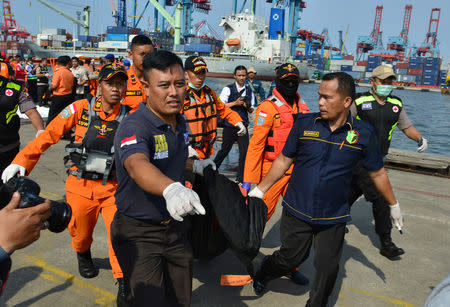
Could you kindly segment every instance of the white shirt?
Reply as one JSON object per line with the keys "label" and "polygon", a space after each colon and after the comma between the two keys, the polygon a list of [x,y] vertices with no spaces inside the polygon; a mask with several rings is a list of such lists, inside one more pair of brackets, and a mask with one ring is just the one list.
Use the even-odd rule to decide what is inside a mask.
{"label": "white shirt", "polygon": [[[224,87],[219,97],[222,102],[226,103],[230,102],[228,101],[230,94],[231,94],[230,89],[227,85],[226,87]],[[245,84],[241,87],[235,82],[236,87],[238,92],[243,91],[241,90],[245,89]],[[251,100],[251,105],[254,106],[255,104],[255,97],[253,94]],[[245,97],[247,94],[246,89],[241,96],[241,97]]]}
{"label": "white shirt", "polygon": [[[72,68],[70,69],[73,74],[77,80],[78,84],[80,84],[82,81],[89,80],[86,67],[78,66],[76,68]],[[84,94],[84,87],[85,85],[78,85],[76,89],[76,94]]]}

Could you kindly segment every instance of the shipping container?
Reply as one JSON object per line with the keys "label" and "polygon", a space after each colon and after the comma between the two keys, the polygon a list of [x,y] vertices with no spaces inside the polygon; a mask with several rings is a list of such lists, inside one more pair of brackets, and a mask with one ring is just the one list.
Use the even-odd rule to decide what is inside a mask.
{"label": "shipping container", "polygon": [[351,72],[352,71],[352,67],[354,66],[350,65],[341,65],[341,71],[347,72]]}
{"label": "shipping container", "polygon": [[371,67],[367,66],[366,71],[366,72],[370,72],[371,73],[374,69],[376,67]]}
{"label": "shipping container", "polygon": [[407,62],[397,62],[396,64],[396,68],[399,69],[408,69],[409,67],[409,63]]}
{"label": "shipping container", "polygon": [[57,28],[45,28],[42,30],[42,34],[57,35],[66,35],[66,31],[65,29]]}
{"label": "shipping container", "polygon": [[332,53],[331,58],[333,60],[342,60],[344,59],[343,55],[337,54],[333,55]]}
{"label": "shipping container", "polygon": [[331,59],[330,61],[330,65],[344,65],[351,66],[355,63],[351,60],[339,60]]}
{"label": "shipping container", "polygon": [[348,56],[344,56],[343,59],[345,60],[349,60],[353,61],[354,60],[354,56],[350,55],[346,55]]}
{"label": "shipping container", "polygon": [[412,64],[410,63],[419,64],[423,64],[424,62],[424,58],[422,57],[410,57],[409,60],[410,65]]}
{"label": "shipping container", "polygon": [[433,86],[437,86],[437,82],[435,81],[422,81],[422,85]]}
{"label": "shipping container", "polygon": [[366,68],[367,67],[363,66],[353,65],[352,70],[352,71],[357,72],[364,72]]}
{"label": "shipping container", "polygon": [[363,67],[367,66],[367,61],[357,61],[356,65],[359,66],[363,66]]}
{"label": "shipping container", "polygon": [[330,64],[329,66],[329,70],[332,71],[341,71],[341,65],[334,64]]}
{"label": "shipping container", "polygon": [[416,84],[420,84],[422,81],[422,76],[420,75],[416,75],[415,78],[415,82]]}
{"label": "shipping container", "polygon": [[366,71],[364,75],[366,79],[367,77],[368,79],[372,77],[372,72],[370,72]]}
{"label": "shipping container", "polygon": [[395,71],[397,75],[404,75],[408,74],[408,69],[401,68],[397,68]]}
{"label": "shipping container", "polygon": [[422,78],[423,81],[437,81],[438,79],[438,77],[436,76],[427,75],[423,75]]}
{"label": "shipping container", "polygon": [[422,75],[423,71],[422,69],[408,69],[408,74],[411,75]]}
{"label": "shipping container", "polygon": [[423,67],[423,63],[410,62],[408,68],[411,69],[421,69],[422,71]]}
{"label": "shipping container", "polygon": [[356,80],[360,80],[364,78],[364,72],[359,72],[351,71],[347,71],[349,72],[345,72],[354,78]]}
{"label": "shipping container", "polygon": [[93,42],[92,45],[93,48],[98,48],[99,47],[99,43],[97,42]]}
{"label": "shipping container", "polygon": [[127,49],[128,47],[128,42],[120,41],[102,41],[104,42],[99,42],[98,45],[99,48],[112,49]]}
{"label": "shipping container", "polygon": [[78,38],[79,41],[88,41],[90,42],[92,38],[91,36],[79,35]]}
{"label": "shipping container", "polygon": [[66,47],[73,47],[73,42],[66,42]]}
{"label": "shipping container", "polygon": [[416,81],[416,76],[414,75],[408,75],[404,74],[406,75],[397,75],[397,81],[400,82],[415,83]]}
{"label": "shipping container", "polygon": [[426,57],[424,63],[427,64],[432,64],[441,65],[441,58],[430,57]]}
{"label": "shipping container", "polygon": [[438,75],[439,77],[439,70],[435,70],[425,69],[423,71],[423,75],[432,75],[437,77]]}
{"label": "shipping container", "polygon": [[440,72],[440,76],[442,76],[446,77],[447,75],[447,70],[441,70]]}
{"label": "shipping container", "polygon": [[206,53],[210,53],[214,51],[214,46],[209,44],[186,44],[184,47],[185,52],[193,52]]}
{"label": "shipping container", "polygon": [[107,40],[110,41],[128,41],[128,34],[116,34],[108,33],[106,37]]}

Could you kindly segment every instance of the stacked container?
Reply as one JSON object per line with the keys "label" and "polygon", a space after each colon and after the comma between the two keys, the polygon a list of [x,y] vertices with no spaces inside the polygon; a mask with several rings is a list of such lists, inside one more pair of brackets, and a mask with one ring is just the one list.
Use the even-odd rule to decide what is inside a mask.
{"label": "stacked container", "polygon": [[[382,58],[379,56],[377,56],[369,55],[368,58],[366,72],[370,72],[370,73],[377,67],[382,64]],[[367,78],[367,75],[366,76]]]}
{"label": "stacked container", "polygon": [[437,86],[439,81],[440,75],[441,58],[437,58],[427,57],[429,58],[425,58],[424,65],[422,80],[422,84],[425,85],[433,86]]}
{"label": "stacked container", "polygon": [[440,73],[439,81],[439,85],[442,86],[446,85],[447,71],[445,70],[441,70]]}

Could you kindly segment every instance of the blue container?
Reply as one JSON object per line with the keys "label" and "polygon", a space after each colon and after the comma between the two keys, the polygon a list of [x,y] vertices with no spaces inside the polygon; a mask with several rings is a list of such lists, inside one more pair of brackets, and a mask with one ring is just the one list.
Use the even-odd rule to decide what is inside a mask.
{"label": "blue container", "polygon": [[423,80],[422,85],[435,86],[437,85],[437,82],[435,81],[424,81]]}
{"label": "blue container", "polygon": [[373,72],[373,71],[375,67],[371,67],[367,66],[366,71],[367,72]]}
{"label": "blue container", "polygon": [[412,63],[419,64],[423,64],[424,60],[424,58],[422,57],[412,57],[408,59],[410,60],[409,61],[410,65]]}
{"label": "blue container", "polygon": [[98,42],[94,42],[96,43],[92,43],[92,47],[94,48],[98,48]]}
{"label": "blue container", "polygon": [[73,47],[73,42],[66,42],[66,47]]}
{"label": "blue container", "polygon": [[423,63],[410,62],[409,65],[409,69],[423,69]]}
{"label": "blue container", "polygon": [[84,41],[86,42],[91,41],[91,36],[79,35],[78,38],[79,41]]}
{"label": "blue container", "polygon": [[184,50],[187,52],[196,52],[205,53],[209,53],[213,51],[212,46],[213,48],[213,45],[207,44],[186,44]]}
{"label": "blue container", "polygon": [[109,26],[108,26],[107,29],[107,34],[126,34],[130,31],[129,30],[127,27]]}
{"label": "blue container", "polygon": [[440,64],[438,63],[425,63],[424,65],[424,69],[428,69],[426,68],[431,69],[440,70]]}
{"label": "blue container", "polygon": [[435,64],[439,65],[441,64],[441,60],[440,58],[428,57],[426,58],[425,59],[425,64]]}
{"label": "blue container", "polygon": [[337,54],[335,55],[331,55],[331,59],[342,60],[344,58],[343,55]]}
{"label": "blue container", "polygon": [[106,40],[109,41],[128,41],[128,34],[118,34],[108,33],[106,37]]}
{"label": "blue container", "polygon": [[418,75],[416,75],[415,78],[415,82],[416,84],[420,84],[422,81],[422,76]]}
{"label": "blue container", "polygon": [[447,71],[445,70],[441,70],[440,73],[441,78],[442,76],[445,77],[447,76]]}
{"label": "blue container", "polygon": [[341,71],[347,72],[351,72],[352,70],[352,65],[341,65]]}

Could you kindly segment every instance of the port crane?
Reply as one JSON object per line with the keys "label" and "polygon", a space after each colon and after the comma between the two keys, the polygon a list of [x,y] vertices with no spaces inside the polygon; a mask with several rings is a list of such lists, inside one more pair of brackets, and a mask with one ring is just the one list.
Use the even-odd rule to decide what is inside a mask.
{"label": "port crane", "polygon": [[394,57],[393,59],[402,61],[404,58],[404,54],[408,46],[408,37],[410,25],[411,16],[413,5],[406,5],[405,8],[403,20],[402,29],[399,36],[393,36],[388,39],[387,49],[393,53]]}
{"label": "port crane", "polygon": [[11,9],[11,5],[9,0],[2,0],[3,12],[3,20],[5,22],[1,26],[1,31],[3,35],[3,41],[8,41],[9,36],[13,41],[17,41],[21,39],[27,39],[31,34],[27,31],[25,27],[20,26],[16,21],[13,14]]}
{"label": "port crane", "polygon": [[382,16],[383,6],[376,6],[376,10],[373,27],[372,31],[369,36],[358,36],[357,41],[357,46],[356,51],[357,59],[360,60],[365,54],[374,49],[381,50],[383,49],[382,44],[382,34],[380,29],[381,25],[381,20]]}
{"label": "port crane", "polygon": [[438,29],[439,25],[441,8],[433,8],[431,11],[431,15],[430,17],[428,31],[424,42],[416,51],[418,56],[425,56],[429,54],[434,57],[439,57],[439,48],[437,38]]}

